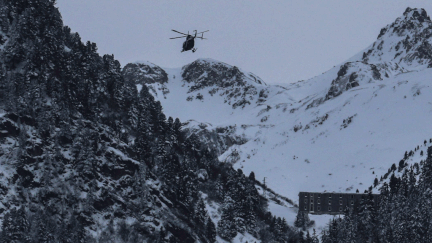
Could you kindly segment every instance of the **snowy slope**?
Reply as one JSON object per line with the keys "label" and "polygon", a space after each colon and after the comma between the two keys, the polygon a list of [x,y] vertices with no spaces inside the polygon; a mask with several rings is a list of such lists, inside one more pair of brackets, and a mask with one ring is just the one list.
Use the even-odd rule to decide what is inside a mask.
{"label": "snowy slope", "polygon": [[[363,191],[371,185],[375,177],[383,175],[393,163],[398,163],[404,152],[421,143],[429,137],[428,133],[432,128],[432,92],[431,85],[432,69],[428,69],[432,59],[432,24],[424,9],[408,9],[402,16],[382,30],[376,42],[344,63],[313,79],[282,86],[265,85],[263,81],[257,82],[244,72],[238,73],[243,81],[224,86],[219,83],[207,83],[197,89],[191,89],[208,76],[208,69],[197,69],[198,75],[191,77],[185,75],[185,70],[192,64],[176,69],[165,69],[169,80],[165,83],[155,83],[147,84],[161,103],[167,115],[180,118],[183,122],[192,119],[198,124],[207,123],[204,129],[213,130],[230,127],[231,135],[243,138],[245,142],[233,144],[220,155],[220,161],[233,163],[235,168],[240,168],[247,174],[254,170],[257,179],[262,181],[265,176],[268,187],[297,202],[298,191],[322,191],[353,192],[357,189]],[[196,63],[207,63],[209,67],[226,66],[228,71],[233,69],[230,65],[212,60],[200,59]],[[293,213],[282,212],[275,206],[270,206],[272,210],[292,220]],[[249,102],[239,106],[232,106],[242,99]]]}

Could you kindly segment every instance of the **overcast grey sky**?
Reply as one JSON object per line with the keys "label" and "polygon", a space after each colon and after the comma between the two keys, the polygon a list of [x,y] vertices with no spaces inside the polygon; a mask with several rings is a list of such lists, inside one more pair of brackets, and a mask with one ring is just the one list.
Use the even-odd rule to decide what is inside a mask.
{"label": "overcast grey sky", "polygon": [[[296,1],[256,0],[241,1],[229,0],[185,0],[179,1],[169,0],[57,0],[57,5],[63,17],[64,23],[80,34],[83,41],[89,40],[97,43],[100,54],[114,54],[122,65],[139,60],[152,62],[162,67],[180,67],[199,58],[211,58],[237,66],[246,71],[250,71],[261,77],[266,83],[288,83],[316,76],[363,50],[376,39],[381,28],[392,22],[403,13],[407,7],[425,8],[428,13],[432,12],[432,1],[420,0],[355,0],[300,0]],[[198,48],[196,53],[188,52],[180,53],[183,39],[169,40],[169,38],[179,36],[170,29],[175,29],[181,32],[211,30],[204,35],[209,40],[197,40],[194,46]]]}

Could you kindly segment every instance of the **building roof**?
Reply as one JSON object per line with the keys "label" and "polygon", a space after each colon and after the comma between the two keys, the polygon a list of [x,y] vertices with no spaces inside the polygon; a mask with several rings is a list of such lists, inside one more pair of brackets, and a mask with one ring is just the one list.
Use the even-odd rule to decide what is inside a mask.
{"label": "building roof", "polygon": [[[338,194],[353,195],[367,195],[370,193],[352,193],[336,192],[308,192],[300,191],[299,194],[300,196],[300,193],[306,193],[321,194]],[[374,195],[381,195],[379,194],[371,194]]]}

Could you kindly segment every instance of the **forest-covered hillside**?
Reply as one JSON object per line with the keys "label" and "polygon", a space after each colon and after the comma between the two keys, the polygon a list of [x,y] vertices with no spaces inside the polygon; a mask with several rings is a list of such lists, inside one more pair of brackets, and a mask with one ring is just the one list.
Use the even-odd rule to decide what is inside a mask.
{"label": "forest-covered hillside", "polygon": [[120,63],[111,55],[99,56],[95,42],[83,43],[79,35],[63,24],[54,0],[0,0],[0,192],[1,242],[228,242],[240,234],[261,242],[295,242],[300,239],[297,230],[289,227],[284,219],[272,216],[267,210],[267,200],[258,193],[253,172],[247,177],[240,171],[219,162],[215,151],[200,143],[196,136],[187,136],[182,130],[182,121],[164,115],[161,104],[155,100],[146,86],[138,92],[134,79],[124,79]]}
{"label": "forest-covered hillside", "polygon": [[[368,196],[361,200],[358,209],[352,210],[347,210],[343,218],[336,218],[330,221],[327,230],[323,231],[322,242],[326,243],[337,242],[432,242],[432,216],[430,211],[432,199],[431,191],[432,183],[432,147],[427,148],[427,158],[413,163],[409,163],[410,158],[414,152],[406,153],[397,166],[394,163],[387,173],[379,181],[375,179],[374,186],[380,191],[380,199],[377,207],[373,207],[374,203],[372,196]],[[423,156],[423,150],[419,153]],[[371,185],[369,192],[373,190]]]}

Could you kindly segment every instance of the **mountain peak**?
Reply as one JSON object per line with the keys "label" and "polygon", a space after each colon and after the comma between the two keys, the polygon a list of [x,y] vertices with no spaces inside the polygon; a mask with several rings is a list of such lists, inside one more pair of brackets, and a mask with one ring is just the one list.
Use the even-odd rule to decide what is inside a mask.
{"label": "mountain peak", "polygon": [[348,61],[360,61],[371,64],[382,64],[391,62],[396,63],[402,67],[411,70],[415,70],[432,67],[432,22],[424,9],[420,8],[412,8],[408,7],[405,11],[402,16],[397,18],[394,22],[381,29],[376,41],[363,52],[353,57]]}
{"label": "mountain peak", "polygon": [[207,84],[208,79],[212,80],[210,83],[213,85],[216,80],[218,84],[224,86],[232,81],[237,80],[236,85],[242,85],[244,81],[250,82],[256,85],[267,85],[262,79],[255,75],[249,72],[245,72],[235,66],[230,65],[223,62],[208,58],[199,58],[193,62],[184,66],[182,69],[182,76],[186,82],[191,82],[192,80],[205,79]]}
{"label": "mountain peak", "polygon": [[232,66],[221,61],[216,60],[211,58],[199,58],[197,59],[192,63],[200,63],[217,64],[222,64],[228,66]]}
{"label": "mountain peak", "polygon": [[392,32],[396,32],[400,35],[406,34],[403,30],[408,30],[419,31],[424,27],[431,23],[430,17],[428,16],[426,11],[422,8],[418,9],[419,8],[412,8],[408,7],[405,11],[402,16],[398,17],[394,22],[382,29],[378,38],[378,39],[382,36],[387,32],[391,31]]}
{"label": "mountain peak", "polygon": [[166,72],[161,68],[153,63],[146,61],[136,61],[138,62],[126,64],[122,71],[124,77],[126,81],[135,82],[133,83],[143,85],[145,84],[158,83],[162,84],[168,82],[168,77]]}
{"label": "mountain peak", "polygon": [[193,62],[184,66],[181,74],[184,81],[188,83],[188,87],[190,86],[188,93],[198,91],[202,92],[206,89],[211,96],[219,91],[227,97],[226,103],[231,104],[233,108],[240,107],[244,107],[248,104],[257,99],[257,95],[260,89],[266,86],[266,83],[260,78],[254,74],[249,72],[244,72],[237,67],[212,59],[198,59]]}
{"label": "mountain peak", "polygon": [[432,23],[429,16],[428,16],[426,11],[422,7],[421,9],[408,7],[405,11],[402,16],[398,18],[390,25],[382,29],[378,39],[387,31],[388,32],[396,33],[400,36],[405,36],[411,34],[420,32],[424,30],[424,28],[429,28]]}
{"label": "mountain peak", "polygon": [[403,14],[404,18],[408,20],[416,20],[420,22],[422,22],[431,21],[425,10],[426,9],[420,8],[421,9],[407,7],[407,8]]}

